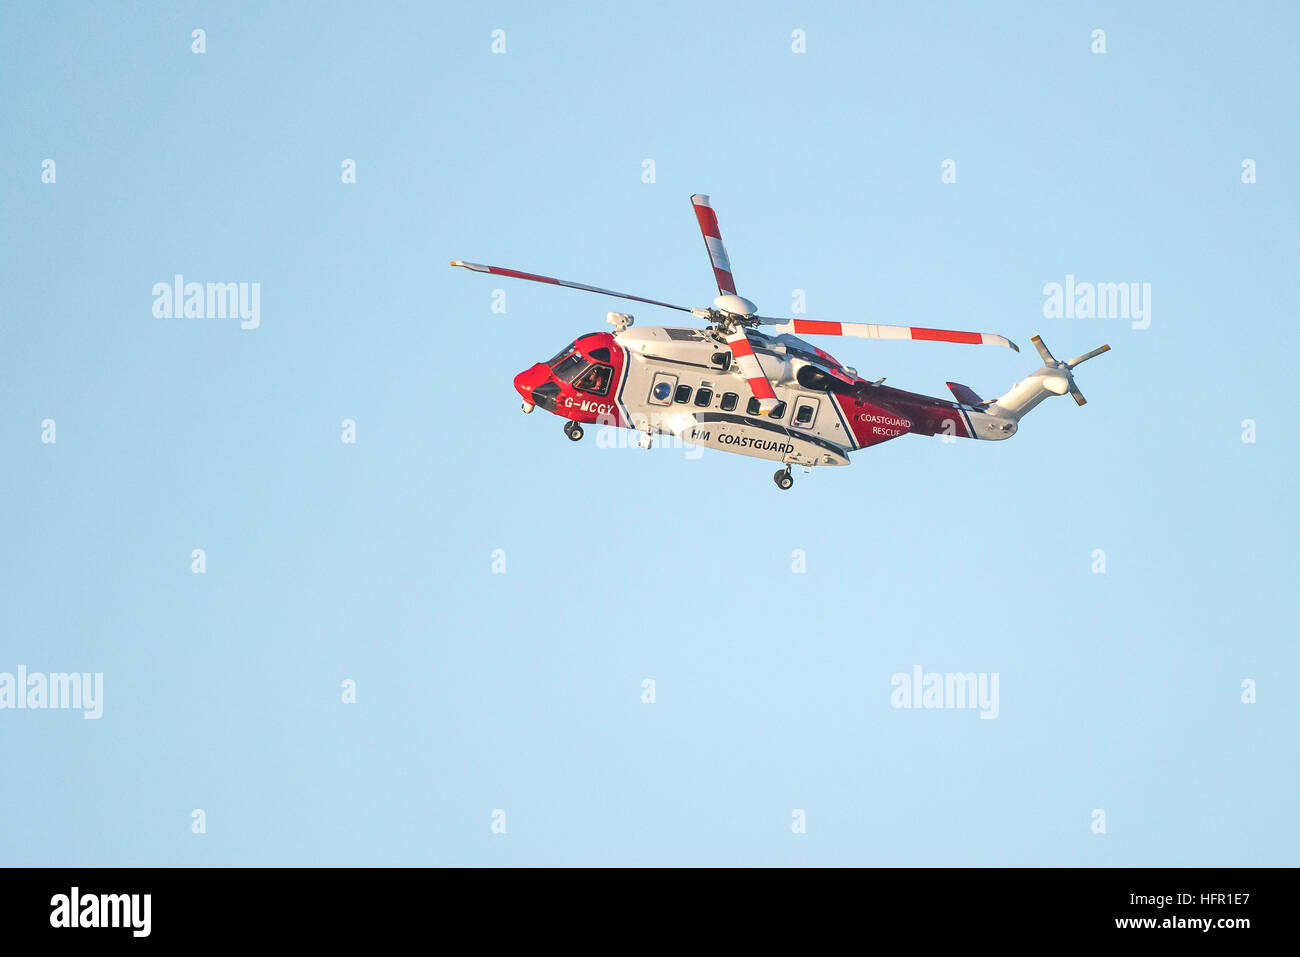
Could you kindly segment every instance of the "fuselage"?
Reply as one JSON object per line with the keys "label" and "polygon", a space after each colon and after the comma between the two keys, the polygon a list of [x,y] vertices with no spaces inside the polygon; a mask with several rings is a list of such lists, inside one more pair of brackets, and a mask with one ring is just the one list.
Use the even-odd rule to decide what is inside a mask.
{"label": "fuselage", "polygon": [[1006,438],[1015,431],[1014,423],[992,420],[977,407],[902,391],[864,380],[829,354],[794,335],[767,336],[750,331],[751,342],[772,382],[779,404],[769,415],[759,414],[757,405],[724,344],[707,328],[643,327],[583,335],[547,363],[538,363],[515,378],[515,385],[525,402],[575,421],[674,435],[691,444],[798,465],[847,465],[849,453],[910,433],[929,435],[940,433],[969,438]]}

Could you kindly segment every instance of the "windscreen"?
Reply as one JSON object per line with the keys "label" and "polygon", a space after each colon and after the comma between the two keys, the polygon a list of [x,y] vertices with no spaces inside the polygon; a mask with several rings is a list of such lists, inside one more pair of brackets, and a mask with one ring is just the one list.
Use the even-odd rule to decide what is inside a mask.
{"label": "windscreen", "polygon": [[569,344],[546,363],[549,366],[553,367],[572,352],[576,344],[576,341]]}
{"label": "windscreen", "polygon": [[574,353],[561,361],[554,368],[555,375],[563,381],[572,381],[574,377],[584,369],[588,363],[587,359],[578,353]]}

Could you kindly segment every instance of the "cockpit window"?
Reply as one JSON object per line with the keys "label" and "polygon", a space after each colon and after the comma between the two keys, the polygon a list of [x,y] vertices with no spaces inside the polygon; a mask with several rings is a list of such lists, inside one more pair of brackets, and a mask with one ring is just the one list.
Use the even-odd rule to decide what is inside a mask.
{"label": "cockpit window", "polygon": [[610,386],[613,370],[611,366],[600,364],[594,364],[577,379],[574,384],[576,388],[582,391],[601,396],[606,395]]}
{"label": "cockpit window", "polygon": [[545,364],[554,367],[574,350],[576,341],[569,344]]}
{"label": "cockpit window", "polygon": [[573,353],[554,366],[554,372],[557,377],[565,381],[571,381],[575,375],[586,366],[588,360],[580,354]]}

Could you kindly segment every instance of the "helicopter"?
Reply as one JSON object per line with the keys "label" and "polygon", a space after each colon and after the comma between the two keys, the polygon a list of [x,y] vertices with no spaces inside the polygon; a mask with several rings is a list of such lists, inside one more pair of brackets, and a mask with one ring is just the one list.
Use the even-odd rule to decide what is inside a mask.
{"label": "helicopter", "polygon": [[1001,346],[1020,352],[1017,345],[1002,335],[907,326],[760,316],[754,303],[739,294],[709,195],[695,194],[690,199],[719,291],[711,307],[691,307],[503,267],[454,260],[449,264],[476,272],[560,286],[688,313],[704,327],[637,326],[631,313],[606,313],[614,332],[596,332],[577,337],[547,362],[538,362],[513,378],[525,414],[539,407],[564,419],[564,433],[571,441],[581,440],[586,423],[640,431],[639,446],[649,449],[655,434],[670,434],[689,444],[779,462],[773,481],[781,491],[793,487],[792,467],[850,465],[849,454],[907,434],[949,436],[981,440],[1004,440],[1016,433],[1020,419],[1048,397],[1069,393],[1079,406],[1087,402],[1074,380],[1075,367],[1111,349],[1106,344],[1066,362],[1056,360],[1037,334],[1031,340],[1044,364],[995,400],[985,400],[964,384],[946,382],[955,401],[908,392],[867,379],[800,336],[832,336]]}

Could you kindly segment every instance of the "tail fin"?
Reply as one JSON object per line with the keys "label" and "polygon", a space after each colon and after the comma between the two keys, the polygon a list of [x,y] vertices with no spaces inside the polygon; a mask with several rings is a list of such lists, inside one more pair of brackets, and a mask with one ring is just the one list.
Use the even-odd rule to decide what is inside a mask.
{"label": "tail fin", "polygon": [[969,387],[958,383],[950,382],[945,383],[959,403],[972,406],[981,406],[985,402]]}

